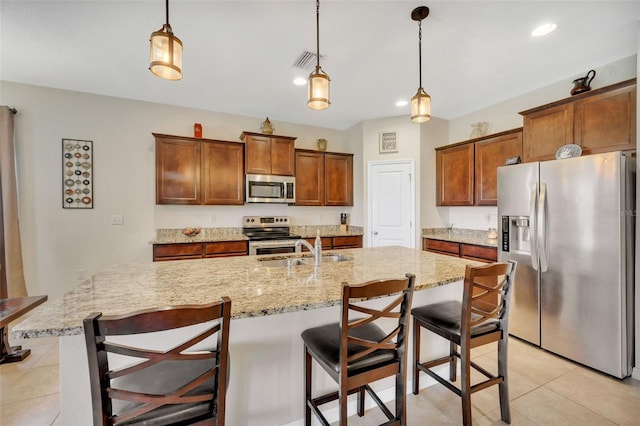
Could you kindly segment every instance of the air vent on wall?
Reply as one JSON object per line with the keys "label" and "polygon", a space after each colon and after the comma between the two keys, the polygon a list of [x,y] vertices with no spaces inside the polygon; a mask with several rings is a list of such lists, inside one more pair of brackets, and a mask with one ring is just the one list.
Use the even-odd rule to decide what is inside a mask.
{"label": "air vent on wall", "polygon": [[[310,72],[314,70],[317,63],[317,56],[315,53],[305,50],[298,57],[295,61],[292,66],[305,70]],[[320,55],[321,59],[325,58],[325,55]]]}

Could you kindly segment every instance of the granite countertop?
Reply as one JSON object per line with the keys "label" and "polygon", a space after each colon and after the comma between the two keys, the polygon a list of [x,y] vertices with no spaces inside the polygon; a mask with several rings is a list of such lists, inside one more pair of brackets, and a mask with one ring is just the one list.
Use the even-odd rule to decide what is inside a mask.
{"label": "granite countertop", "polygon": [[497,247],[497,238],[493,239],[488,238],[488,230],[462,229],[455,228],[451,230],[447,228],[427,228],[422,230],[422,237],[427,238],[445,241],[462,243],[476,245],[491,247]]}
{"label": "granite countertop", "polygon": [[341,304],[341,283],[361,283],[371,280],[403,277],[408,272],[416,274],[416,290],[422,290],[461,280],[464,276],[465,264],[480,265],[478,262],[397,246],[386,247],[340,250],[339,253],[353,258],[353,260],[324,264],[318,267],[311,265],[300,265],[289,268],[260,266],[260,259],[273,259],[272,255],[234,257],[117,265],[105,269],[56,300],[50,301],[35,309],[31,315],[11,329],[15,338],[28,338],[82,334],[82,320],[91,313],[120,314],[137,310],[170,305],[197,304],[218,300],[224,295],[232,299],[232,318],[254,317],[319,308]]}
{"label": "granite countertop", "polygon": [[[156,232],[156,238],[149,243],[154,244],[196,243],[208,242],[225,241],[241,241],[249,239],[242,232],[242,228],[202,228],[200,233],[195,236],[185,236],[182,232],[183,229],[158,229]],[[316,225],[314,226],[294,226],[290,227],[290,232],[305,238],[314,238],[319,228],[322,237],[347,236],[356,236],[363,235],[363,227],[349,226],[346,231],[342,231],[339,225]]]}

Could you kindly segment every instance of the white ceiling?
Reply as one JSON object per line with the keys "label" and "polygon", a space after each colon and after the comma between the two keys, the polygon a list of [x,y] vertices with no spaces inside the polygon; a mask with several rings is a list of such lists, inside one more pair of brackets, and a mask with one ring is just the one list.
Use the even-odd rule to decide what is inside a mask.
{"label": "white ceiling", "polygon": [[[170,25],[184,44],[183,79],[176,82],[161,80],[148,71],[150,33],[160,29],[165,20],[164,0],[123,1],[105,0],[26,1],[0,0],[0,79],[10,81],[223,112],[340,129],[345,129],[362,120],[409,114],[409,107],[397,108],[394,103],[400,99],[409,100],[418,88],[418,24],[409,17],[413,8],[426,4],[432,13],[423,23],[423,87],[432,97],[432,116],[451,119],[565,78],[570,91],[572,78],[583,76],[590,69],[637,53],[639,1],[400,1],[322,0],[320,6],[320,39],[321,65],[332,79],[330,109],[315,112],[306,107],[306,86],[293,86],[292,78],[309,74],[291,66],[303,50],[315,51],[315,2],[311,0],[268,1],[216,1],[170,0]],[[548,36],[533,39],[529,34],[536,25],[554,20],[559,28]]]}

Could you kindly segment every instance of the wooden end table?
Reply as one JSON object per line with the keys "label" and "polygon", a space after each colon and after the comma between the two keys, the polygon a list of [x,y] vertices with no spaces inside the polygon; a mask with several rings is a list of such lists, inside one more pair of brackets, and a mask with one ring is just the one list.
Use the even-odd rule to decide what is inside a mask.
{"label": "wooden end table", "polygon": [[0,364],[16,362],[21,361],[30,355],[30,349],[24,349],[20,346],[10,347],[8,337],[8,327],[11,322],[43,303],[47,300],[48,296],[35,296],[28,297],[0,299]]}

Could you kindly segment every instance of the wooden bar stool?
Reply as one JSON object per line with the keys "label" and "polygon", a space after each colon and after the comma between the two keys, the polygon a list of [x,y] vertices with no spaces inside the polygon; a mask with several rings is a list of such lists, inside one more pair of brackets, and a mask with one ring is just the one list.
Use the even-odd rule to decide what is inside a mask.
{"label": "wooden bar stool", "polygon": [[[508,313],[516,266],[516,261],[507,262],[474,267],[467,265],[465,273],[462,304],[458,301],[446,301],[413,308],[411,312],[413,319],[413,344],[414,358],[413,381],[413,393],[417,395],[419,391],[419,374],[422,370],[462,398],[463,425],[471,426],[471,394],[493,385],[499,385],[501,417],[504,422],[510,423],[507,371]],[[420,331],[422,327],[450,341],[450,352],[448,356],[427,362],[420,363]],[[498,372],[497,377],[470,360],[470,349],[493,342],[498,342]],[[430,369],[445,363],[449,363],[449,382]],[[471,366],[488,378],[484,381],[471,386],[470,381]],[[456,381],[456,358],[461,359],[461,385],[459,389],[450,382]],[[458,345],[461,351],[456,351]]]}
{"label": "wooden bar stool", "polygon": [[[410,307],[414,288],[414,275],[408,273],[405,279],[393,280],[379,280],[357,285],[344,285],[340,323],[333,323],[305,330],[302,335],[305,347],[305,425],[311,425],[311,415],[312,411],[324,425],[330,425],[317,406],[339,399],[340,425],[347,425],[347,395],[358,392],[358,416],[364,416],[365,389],[390,421],[386,424],[406,425],[406,340],[408,311]],[[311,394],[312,374],[312,357],[339,385],[339,391],[313,398]],[[368,384],[389,376],[395,376],[396,387],[395,416],[382,402]],[[366,299],[398,294],[393,301],[379,311],[361,304]],[[394,318],[395,327],[389,334],[374,322],[382,318]]]}
{"label": "wooden bar stool", "polygon": [[[94,425],[176,425],[199,424],[224,425],[228,366],[228,347],[231,300],[224,296],[219,302],[202,305],[185,305],[146,310],[118,316],[104,316],[100,313],[92,314],[84,320],[84,327],[89,366]],[[203,323],[204,331],[201,326],[182,342],[168,350],[151,349],[138,344],[141,334],[171,330]],[[110,367],[111,358],[118,355],[131,357],[128,365],[118,368]],[[136,335],[136,346],[113,342],[112,336]],[[214,348],[191,348],[211,335],[218,338]]]}

